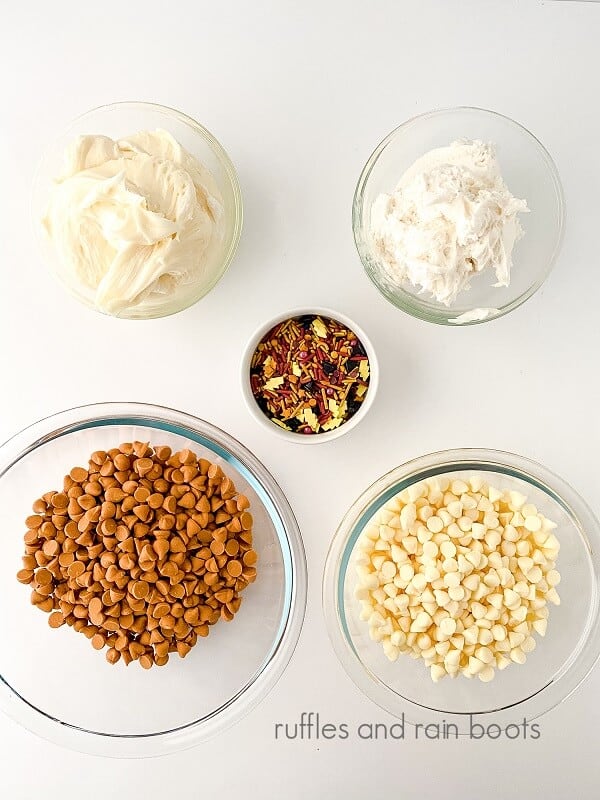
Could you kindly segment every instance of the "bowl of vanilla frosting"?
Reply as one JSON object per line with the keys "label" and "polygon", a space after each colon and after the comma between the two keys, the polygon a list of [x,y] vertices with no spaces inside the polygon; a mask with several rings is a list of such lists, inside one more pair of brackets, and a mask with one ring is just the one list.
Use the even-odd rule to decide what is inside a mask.
{"label": "bowl of vanilla frosting", "polygon": [[353,225],[355,242],[364,267],[371,281],[390,302],[416,317],[439,324],[462,325],[476,324],[503,316],[532,296],[546,279],[555,262],[561,246],[565,217],[563,189],[553,160],[538,139],[521,125],[497,112],[476,108],[460,107],[429,112],[409,120],[390,133],[373,152],[360,176],[353,203]]}
{"label": "bowl of vanilla frosting", "polygon": [[179,111],[149,103],[125,102],[99,107],[78,117],[46,151],[36,174],[33,202],[34,227],[38,230],[45,260],[68,290],[84,304],[104,314],[131,319],[163,317],[185,309],[207,294],[224,274],[235,253],[242,227],[241,191],[234,166],[222,146],[206,128]]}

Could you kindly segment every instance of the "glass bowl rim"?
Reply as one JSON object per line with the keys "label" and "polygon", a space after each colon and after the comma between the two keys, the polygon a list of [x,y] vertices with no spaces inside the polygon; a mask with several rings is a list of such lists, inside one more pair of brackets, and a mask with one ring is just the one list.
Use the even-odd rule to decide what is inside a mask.
{"label": "glass bowl rim", "polygon": [[30,217],[33,234],[41,260],[63,287],[79,302],[97,312],[109,316],[104,312],[90,306],[81,295],[58,276],[52,264],[47,264],[47,248],[36,213],[35,202],[36,198],[42,195],[42,178],[43,168],[49,163],[50,155],[77,124],[96,114],[117,111],[121,109],[140,110],[164,115],[175,119],[186,126],[203,139],[215,155],[225,172],[233,197],[232,227],[230,244],[223,256],[221,268],[202,293],[194,296],[191,301],[179,304],[163,313],[157,313],[141,318],[125,314],[119,318],[137,320],[167,317],[180,312],[194,305],[210,293],[224,276],[232,262],[240,241],[243,224],[243,205],[241,188],[238,175],[232,160],[223,146],[210,130],[188,114],[170,106],[153,102],[132,100],[122,100],[96,106],[79,114],[68,122],[62,131],[53,135],[39,158],[33,177],[30,206]]}
{"label": "glass bowl rim", "polygon": [[185,436],[201,443],[210,440],[219,455],[232,463],[251,483],[273,518],[273,511],[277,516],[276,528],[286,566],[286,601],[277,636],[263,662],[247,684],[221,706],[203,717],[170,730],[138,734],[118,734],[89,730],[56,718],[32,704],[0,676],[0,710],[30,731],[57,744],[88,754],[121,758],[134,758],[164,755],[194,746],[215,736],[237,722],[261,702],[280,679],[292,656],[299,638],[305,614],[307,590],[307,566],[302,536],[294,514],[280,486],[260,461],[234,437],[205,420],[168,407],[144,403],[111,401],[73,407],[42,418],[13,435],[0,446],[0,481],[6,476],[17,462],[43,445],[82,429],[120,423],[147,425]]}
{"label": "glass bowl rim", "polygon": [[[564,191],[557,167],[549,152],[540,140],[526,127],[509,116],[493,110],[477,106],[464,105],[437,108],[411,117],[396,127],[384,137],[371,153],[360,174],[354,194],[352,206],[352,224],[355,246],[366,274],[379,293],[394,306],[416,318],[432,323],[454,327],[463,327],[480,324],[498,319],[519,307],[534,295],[544,283],[554,267],[561,250],[564,237],[566,220],[566,204]],[[509,123],[526,135],[536,145],[548,169],[555,191],[558,205],[559,221],[554,249],[544,268],[530,286],[516,298],[505,304],[483,319],[474,319],[464,322],[458,322],[448,319],[448,313],[436,307],[401,288],[397,290],[397,296],[387,291],[375,280],[369,258],[368,243],[363,235],[361,221],[364,205],[364,193],[369,178],[381,154],[397,135],[419,121],[456,112],[462,112],[483,114],[498,118]]]}
{"label": "glass bowl rim", "polygon": [[[405,710],[410,713],[421,712],[457,719],[469,717],[498,719],[525,705],[528,721],[538,718],[563,702],[583,683],[600,658],[600,523],[586,501],[562,478],[536,461],[510,452],[480,448],[462,448],[433,452],[410,460],[390,470],[373,482],[351,505],[342,519],[333,537],[326,558],[322,586],[322,606],[329,638],[340,663],[350,678],[366,697],[394,716],[400,717]],[[350,642],[344,620],[343,601],[344,580],[351,554],[364,523],[384,502],[407,485],[428,476],[468,469],[483,471],[493,469],[521,478],[545,492],[562,507],[572,520],[587,550],[593,571],[592,601],[579,647],[565,662],[556,676],[535,693],[505,707],[480,711],[457,712],[425,706],[391,689],[363,664]],[[411,724],[422,721],[406,719]]]}

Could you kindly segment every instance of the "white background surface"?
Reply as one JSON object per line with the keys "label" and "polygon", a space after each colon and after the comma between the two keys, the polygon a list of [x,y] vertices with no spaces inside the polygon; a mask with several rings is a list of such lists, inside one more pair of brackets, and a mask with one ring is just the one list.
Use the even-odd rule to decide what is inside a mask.
{"label": "white background surface", "polygon": [[[513,450],[541,461],[571,482],[600,513],[597,455],[600,446],[598,358],[598,201],[600,114],[598,107],[600,8],[597,4],[498,0],[455,0],[213,3],[104,0],[100,4],[15,2],[3,9],[0,39],[0,88],[3,104],[0,151],[3,197],[0,233],[3,279],[0,301],[0,439],[42,416],[68,406],[109,399],[140,400],[170,405],[211,420],[242,440],[268,465],[287,493],[303,530],[310,570],[310,593],[305,625],[297,652],[282,680],[258,709],[225,735],[192,751],[144,763],[103,760],[69,752],[39,740],[6,718],[0,718],[0,787],[3,799],[68,798],[211,796],[217,789],[245,798],[362,798],[376,792],[410,799],[442,791],[445,798],[597,798],[600,668],[569,701],[542,720],[542,739],[533,743],[329,742],[273,742],[274,722],[296,721],[301,711],[315,710],[330,722],[392,721],[356,690],[333,655],[321,616],[320,581],[328,542],[343,512],[368,483],[393,466],[424,452],[456,446],[482,446]],[[358,174],[375,144],[403,119],[435,107],[461,104],[488,106],[519,120],[542,140],[557,162],[567,197],[568,227],[561,257],[545,288],[523,307],[497,322],[462,330],[432,326],[406,316],[382,299],[364,276],[351,238],[350,205]],[[217,289],[197,306],[173,318],[145,323],[110,320],[80,307],[44,272],[30,235],[29,204],[34,165],[43,147],[74,115],[101,103],[130,99],[157,101],[180,108],[206,125],[224,143],[239,171],[245,203],[245,227],[237,258]],[[245,410],[239,389],[238,364],[246,339],[257,325],[281,310],[304,303],[339,307],[367,330],[377,350],[383,373],[378,398],[368,418],[346,438],[315,448],[303,448],[266,435]]]}

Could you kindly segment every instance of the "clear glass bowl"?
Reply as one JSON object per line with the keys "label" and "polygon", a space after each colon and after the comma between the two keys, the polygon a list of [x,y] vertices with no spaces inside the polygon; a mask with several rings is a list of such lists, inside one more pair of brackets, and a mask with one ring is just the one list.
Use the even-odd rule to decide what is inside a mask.
{"label": "clear glass bowl", "polygon": [[[305,558],[299,527],[281,490],[264,466],[235,439],[207,422],[167,408],[133,403],[109,403],[77,408],[43,419],[8,441],[0,450],[0,525],[4,533],[4,550],[0,565],[0,602],[5,611],[0,622],[0,637],[5,644],[0,653],[0,708],[28,729],[63,746],[99,755],[121,757],[155,756],[189,747],[225,729],[258,704],[281,676],[298,641],[305,609],[307,582]],[[221,465],[240,491],[249,497],[254,520],[254,546],[259,556],[257,580],[244,591],[242,606],[232,621],[215,625],[207,639],[201,639],[184,660],[173,656],[167,665],[146,671],[137,664],[111,666],[89,641],[66,626],[52,631],[46,614],[30,605],[28,588],[15,580],[23,549],[24,520],[37,496],[62,484],[62,477],[75,465],[86,464],[90,453],[134,439],[171,446],[174,451],[185,447]]]}
{"label": "clear glass bowl", "polygon": [[[549,154],[535,136],[516,122],[495,112],[477,108],[459,107],[433,111],[416,117],[402,124],[385,138],[371,155],[360,176],[353,201],[353,229],[356,246],[367,275],[383,295],[397,307],[418,318],[440,324],[475,324],[497,318],[518,307],[536,292],[548,275],[559,253],[563,235],[565,212],[563,192],[557,170]],[[513,196],[526,199],[531,212],[519,216],[525,235],[517,242],[513,251],[513,268],[509,287],[494,288],[495,272],[483,273],[474,278],[470,289],[461,293],[450,309],[410,286],[399,288],[391,283],[383,267],[374,255],[370,233],[370,221],[373,202],[382,193],[390,193],[408,168],[420,157],[433,148],[445,146],[456,140],[466,139],[495,143],[503,177]],[[485,309],[488,314],[482,318],[465,317],[478,309]]]}
{"label": "clear glass bowl", "polygon": [[[541,465],[519,456],[498,451],[466,449],[429,454],[396,468],[378,480],[361,495],[348,511],[335,535],[327,558],[323,588],[324,611],[329,634],[338,657],[348,674],[364,693],[383,708],[414,723],[443,719],[460,724],[470,714],[481,720],[491,717],[494,723],[513,723],[536,718],[558,704],[572,693],[592,669],[600,653],[600,528],[591,510],[570,486]],[[475,472],[481,473],[497,488],[521,491],[544,514],[559,525],[555,533],[561,544],[557,566],[562,578],[559,589],[562,604],[551,608],[547,633],[523,665],[513,665],[501,672],[489,683],[459,677],[434,683],[422,661],[401,655],[393,664],[385,657],[381,644],[370,641],[367,624],[359,619],[360,603],[354,596],[356,581],[353,559],[355,545],[366,523],[378,509],[394,495],[411,484],[436,475],[466,477]]]}
{"label": "clear glass bowl", "polygon": [[225,211],[225,228],[222,244],[204,270],[210,277],[199,283],[180,284],[168,301],[143,310],[132,307],[118,316],[133,319],[164,317],[190,307],[211,291],[224,274],[234,256],[240,238],[243,218],[241,190],[235,169],[228,155],[218,141],[205,127],[181,112],[161,105],[142,102],[119,102],[93,109],[76,118],[59,137],[50,143],[39,164],[34,182],[32,201],[32,222],[44,260],[58,278],[79,301],[96,310],[93,292],[86,287],[73,284],[56,254],[53,246],[42,226],[41,221],[45,214],[53,181],[62,172],[65,149],[80,135],[101,134],[117,139],[145,130],[165,129],[190,153],[211,172],[222,194]]}

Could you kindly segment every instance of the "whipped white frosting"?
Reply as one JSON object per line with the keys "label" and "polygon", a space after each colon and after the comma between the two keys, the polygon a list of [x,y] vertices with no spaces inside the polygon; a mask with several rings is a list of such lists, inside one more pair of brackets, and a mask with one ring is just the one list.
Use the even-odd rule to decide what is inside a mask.
{"label": "whipped white frosting", "polygon": [[475,308],[454,317],[449,317],[448,322],[458,325],[473,322],[479,322],[499,313],[500,309],[490,308]]}
{"label": "whipped white frosting", "polygon": [[87,298],[100,310],[113,315],[126,315],[133,310],[136,316],[157,314],[178,296],[212,283],[221,267],[219,254],[224,232],[223,201],[214,177],[165,130],[141,132],[117,141],[102,135],[79,136],[66,151],[64,172],[54,183],[43,223],[56,249],[62,275],[77,292]]}
{"label": "whipped white frosting", "polygon": [[392,194],[380,194],[373,204],[371,214],[371,234],[375,256],[382,265],[390,281],[399,287],[409,285],[430,296],[446,306],[452,305],[461,291],[470,288],[471,278],[485,270],[495,270],[497,287],[508,286],[510,279],[513,246],[523,233],[517,215],[528,210],[526,201],[513,197],[503,180],[493,145],[478,141],[458,140],[449,146],[432,150],[420,158],[406,171]]}

